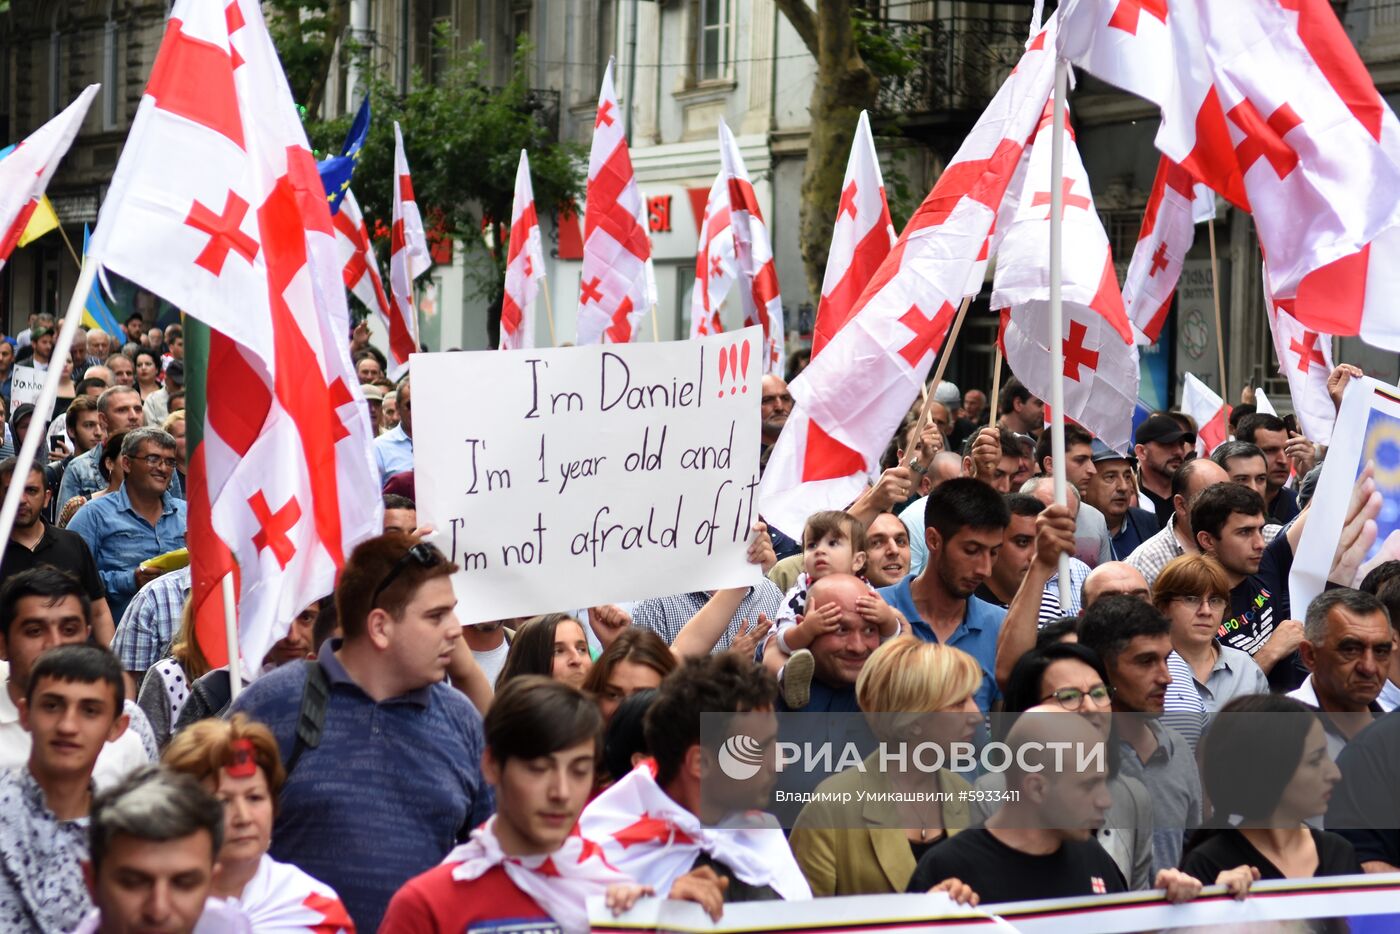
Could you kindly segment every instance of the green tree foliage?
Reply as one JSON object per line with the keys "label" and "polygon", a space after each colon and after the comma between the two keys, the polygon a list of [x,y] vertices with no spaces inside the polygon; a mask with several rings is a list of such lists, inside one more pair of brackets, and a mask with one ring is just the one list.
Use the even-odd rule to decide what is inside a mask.
{"label": "green tree foliage", "polygon": [[[373,119],[352,186],[375,240],[382,264],[388,265],[388,228],[391,223],[395,120],[401,125],[415,193],[430,240],[448,235],[470,250],[484,249],[491,260],[486,275],[477,281],[480,294],[489,301],[488,332],[493,345],[497,337],[515,178],[521,149],[528,151],[538,214],[542,219],[582,198],[583,152],[578,145],[558,142],[556,130],[544,119],[544,100],[530,88],[528,78],[529,45],[523,38],[515,52],[510,78],[504,86],[491,84],[484,50],[479,42],[462,54],[449,56],[431,82],[415,70],[407,94],[400,94],[385,70],[369,70],[368,83]],[[307,126],[319,159],[337,153],[354,114],[333,120]],[[444,32],[436,41],[450,41]]]}
{"label": "green tree foliage", "polygon": [[308,113],[317,113],[323,100],[338,38],[345,34],[349,16],[349,0],[262,0],[270,33],[277,48],[295,100],[307,108]]}

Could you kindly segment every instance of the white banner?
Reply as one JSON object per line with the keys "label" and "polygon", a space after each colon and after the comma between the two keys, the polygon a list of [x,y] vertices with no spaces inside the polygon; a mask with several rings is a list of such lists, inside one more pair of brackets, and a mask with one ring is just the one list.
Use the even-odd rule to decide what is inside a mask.
{"label": "white banner", "polygon": [[12,368],[11,395],[11,411],[22,404],[32,404],[36,402],[42,389],[44,374],[31,366],[17,365]]}
{"label": "white banner", "polygon": [[415,485],[419,522],[435,526],[434,542],[462,569],[453,577],[463,624],[539,614],[598,604],[759,583],[760,570],[745,560],[748,529],[758,517],[755,501],[760,443],[761,329],[755,327],[695,341],[412,355]]}
{"label": "white banner", "polygon": [[1358,476],[1368,461],[1374,464],[1375,489],[1383,496],[1383,505],[1377,520],[1377,537],[1369,549],[1364,567],[1400,556],[1400,389],[1367,377],[1349,382],[1336,420],[1326,458],[1311,503],[1310,517],[1303,531],[1289,577],[1291,618],[1302,619],[1309,603],[1325,589]]}
{"label": "white banner", "polygon": [[713,923],[696,903],[645,899],[624,915],[614,917],[600,897],[588,900],[593,934],[641,934],[647,932],[790,934],[819,931],[823,934],[851,934],[935,931],[944,934],[1014,930],[1026,934],[1120,934],[1210,926],[1213,931],[1232,931],[1251,923],[1332,918],[1353,919],[1351,930],[1395,930],[1400,916],[1389,914],[1400,909],[1400,874],[1386,874],[1256,882],[1249,898],[1237,902],[1219,886],[1207,886],[1195,900],[1175,906],[1166,902],[1161,891],[1022,902],[979,908],[957,907],[943,895],[879,895],[829,898],[783,902],[780,911],[773,902],[725,904],[722,920]]}

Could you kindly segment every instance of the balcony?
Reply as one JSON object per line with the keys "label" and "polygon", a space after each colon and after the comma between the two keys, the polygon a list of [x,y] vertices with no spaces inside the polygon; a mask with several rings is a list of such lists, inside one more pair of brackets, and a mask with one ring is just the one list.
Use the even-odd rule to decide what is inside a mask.
{"label": "balcony", "polygon": [[895,43],[920,48],[919,63],[907,76],[882,79],[876,115],[896,122],[908,134],[918,136],[921,127],[930,131],[966,129],[987,105],[1022,55],[1027,37],[1027,18],[1017,9],[1015,19],[991,17],[950,17],[924,21],[881,19],[880,26]]}

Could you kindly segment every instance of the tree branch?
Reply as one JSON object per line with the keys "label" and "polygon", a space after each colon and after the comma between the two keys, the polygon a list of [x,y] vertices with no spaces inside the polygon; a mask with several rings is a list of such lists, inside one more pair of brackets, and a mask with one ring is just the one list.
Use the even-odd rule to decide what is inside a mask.
{"label": "tree branch", "polygon": [[[798,34],[806,47],[814,58],[819,57],[819,34],[816,16],[806,0],[775,0],[777,6]],[[824,0],[817,0],[818,4]]]}

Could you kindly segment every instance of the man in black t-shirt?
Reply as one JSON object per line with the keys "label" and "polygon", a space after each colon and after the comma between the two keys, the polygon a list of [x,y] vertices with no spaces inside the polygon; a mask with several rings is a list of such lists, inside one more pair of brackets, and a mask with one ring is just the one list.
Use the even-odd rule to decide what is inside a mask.
{"label": "man in black t-shirt", "polygon": [[[50,498],[42,468],[36,464],[32,467],[20,501],[14,524],[0,560],[0,585],[16,574],[43,565],[51,566],[75,576],[90,601],[93,636],[104,646],[110,643],[114,633],[115,625],[94,559],[84,540],[76,533],[50,525],[43,520],[42,513]],[[17,459],[12,457],[0,462],[0,498],[4,497],[13,478]]]}
{"label": "man in black t-shirt", "polygon": [[[969,887],[982,904],[1124,892],[1127,886],[1113,859],[1093,837],[1113,800],[1107,785],[1107,755],[1088,756],[1089,769],[1075,769],[1081,753],[1103,747],[1103,736],[1088,720],[1057,707],[1034,707],[1010,729],[1006,742],[1013,751],[1006,774],[1007,798],[982,828],[967,829],[931,849],[920,860],[907,889],[910,893],[948,887],[952,881]],[[1162,869],[1156,876],[1154,887],[1166,890],[1168,899],[1176,903],[1194,898],[1202,888],[1199,882],[1176,869]],[[1049,747],[1063,743],[1059,750]]]}
{"label": "man in black t-shirt", "polygon": [[1231,586],[1230,605],[1217,634],[1222,643],[1250,654],[1268,676],[1272,690],[1283,693],[1296,689],[1308,675],[1297,654],[1304,635],[1302,624],[1290,618],[1288,583],[1294,552],[1307,519],[1304,513],[1265,547],[1262,531],[1267,518],[1263,499],[1257,492],[1237,483],[1222,483],[1200,492],[1191,507],[1191,529],[1202,552],[1215,558],[1226,571]]}

